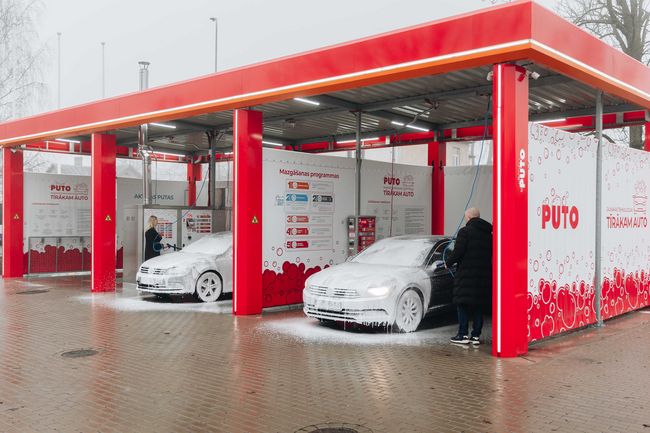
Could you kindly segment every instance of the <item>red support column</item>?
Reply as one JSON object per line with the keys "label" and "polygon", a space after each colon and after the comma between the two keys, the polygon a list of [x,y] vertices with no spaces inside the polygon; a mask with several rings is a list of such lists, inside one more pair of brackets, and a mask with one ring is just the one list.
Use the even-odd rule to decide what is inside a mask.
{"label": "red support column", "polygon": [[428,164],[433,167],[432,176],[432,199],[431,203],[432,211],[432,216],[431,235],[444,235],[445,196],[444,189],[444,167],[446,164],[446,143],[432,142],[428,144]]}
{"label": "red support column", "polygon": [[495,356],[512,357],[527,353],[527,303],[528,217],[528,80],[525,69],[512,64],[499,64],[494,66],[493,91],[494,153],[493,212],[494,229],[493,236],[493,334],[492,352]]}
{"label": "red support column", "polygon": [[91,292],[107,292],[115,290],[116,246],[116,224],[115,220],[116,210],[116,140],[114,135],[92,134],[91,151],[92,190],[91,195],[91,243],[92,247],[91,266]]}
{"label": "red support column", "polygon": [[3,184],[3,215],[2,213],[3,231],[2,257],[3,263],[2,274],[4,278],[22,277],[24,270],[23,233],[23,152],[18,149],[2,148],[3,168],[2,180]]}
{"label": "red support column", "polygon": [[187,165],[188,196],[188,206],[196,206],[197,195],[196,186],[196,182],[202,180],[202,176],[201,165],[190,161]]}
{"label": "red support column", "polygon": [[644,149],[649,152],[650,152],[650,122],[646,122],[645,125],[644,129],[645,133],[644,142]]}
{"label": "red support column", "polygon": [[262,112],[250,110],[235,110],[233,130],[233,175],[233,313],[239,315],[259,314],[262,310],[262,146]]}

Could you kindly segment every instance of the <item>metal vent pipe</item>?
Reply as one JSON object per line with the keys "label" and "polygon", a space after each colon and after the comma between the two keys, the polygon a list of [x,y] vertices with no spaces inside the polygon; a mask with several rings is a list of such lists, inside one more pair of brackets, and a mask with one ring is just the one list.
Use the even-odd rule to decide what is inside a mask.
{"label": "metal vent pipe", "polygon": [[[144,124],[139,126],[138,137],[138,149],[142,159],[143,198],[143,205],[149,205],[153,204],[152,197],[151,161],[151,153],[148,144],[148,124]],[[139,90],[142,91],[148,89],[149,73],[149,67],[150,63],[146,61],[140,61],[139,80]]]}

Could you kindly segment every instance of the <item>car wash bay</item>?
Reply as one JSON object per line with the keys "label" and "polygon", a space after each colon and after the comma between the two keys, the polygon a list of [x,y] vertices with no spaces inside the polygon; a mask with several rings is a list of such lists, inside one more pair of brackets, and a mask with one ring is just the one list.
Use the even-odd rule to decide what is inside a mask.
{"label": "car wash bay", "polygon": [[[572,206],[553,202],[555,195],[543,197],[539,206],[530,205],[530,175],[535,167],[529,156],[543,150],[531,148],[533,134],[541,144],[549,133],[530,126],[529,121],[542,122],[574,132],[647,123],[649,70],[588,35],[577,32],[566,22],[533,3],[523,2],[296,56],[95,103],[95,111],[75,107],[3,124],[0,129],[5,175],[3,179],[4,277],[20,277],[23,271],[22,222],[23,208],[21,152],[15,147],[63,137],[89,143],[93,166],[92,189],[92,237],[91,290],[96,293],[115,289],[115,158],[119,148],[137,143],[137,125],[166,121],[178,126],[174,133],[149,131],[149,141],[161,151],[181,148],[192,163],[232,152],[234,169],[233,184],[233,312],[237,315],[261,314],[264,304],[264,230],[263,145],[304,153],[426,143],[432,168],[431,203],[431,232],[438,235],[444,228],[444,144],[450,140],[492,138],[494,142],[492,217],[494,224],[493,354],[506,357],[525,354],[531,334],[527,304],[561,292],[550,270],[538,280],[543,290],[530,292],[529,261],[531,209],[554,228],[573,226]],[[601,273],[602,235],[596,236],[604,221],[621,215],[602,215],[600,209],[591,212],[591,222],[584,229],[592,233],[594,246],[582,260],[595,268],[565,292],[593,293],[593,302],[601,303],[604,280]],[[621,311],[643,307],[647,270],[632,269],[621,275],[622,265],[613,264],[609,284],[631,276],[636,295]],[[584,320],[562,326],[557,322],[545,336],[591,323],[604,309],[595,305]],[[570,144],[569,157],[597,156],[598,142]],[[597,157],[583,163],[590,176],[605,176]],[[631,185],[630,201],[643,200],[643,185]],[[464,37],[477,22],[487,30],[470,38]],[[355,168],[357,189],[363,184],[362,168]],[[360,193],[355,194],[354,214],[361,214]],[[567,48],[563,41],[573,37],[581,43]],[[611,60],[608,64],[591,55],[594,51]],[[617,219],[614,226],[636,223]],[[611,158],[629,158],[612,150]],[[554,212],[565,219],[555,225]],[[504,21],[514,30],[503,33]],[[556,175],[550,172],[545,175],[550,183]],[[215,139],[217,131],[224,133],[221,141]],[[591,211],[581,210],[582,221]],[[544,22],[544,29],[531,25]]]}

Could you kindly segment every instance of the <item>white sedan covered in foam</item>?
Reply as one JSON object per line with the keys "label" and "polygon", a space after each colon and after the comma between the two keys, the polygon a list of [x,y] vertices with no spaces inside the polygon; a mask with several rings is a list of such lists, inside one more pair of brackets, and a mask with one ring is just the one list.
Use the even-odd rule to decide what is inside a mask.
{"label": "white sedan covered in foam", "polygon": [[325,269],[313,275],[306,281],[303,293],[304,312],[307,316],[326,321],[339,321],[375,325],[394,325],[400,332],[412,332],[416,330],[422,319],[428,312],[451,303],[453,278],[449,270],[442,266],[443,251],[450,242],[449,238],[428,236],[402,236],[385,239],[377,242],[345,263]]}
{"label": "white sedan covered in foam", "polygon": [[193,294],[202,302],[214,302],[224,293],[232,292],[232,232],[221,232],[206,236],[189,245],[180,251],[162,255],[146,261],[141,265],[136,277],[138,291],[164,296],[175,294]]}

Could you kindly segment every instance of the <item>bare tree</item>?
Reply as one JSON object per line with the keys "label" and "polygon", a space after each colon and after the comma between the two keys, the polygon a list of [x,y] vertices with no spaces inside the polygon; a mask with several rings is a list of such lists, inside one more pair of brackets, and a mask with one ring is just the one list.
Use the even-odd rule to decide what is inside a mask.
{"label": "bare tree", "polygon": [[38,35],[36,31],[36,19],[41,9],[41,0],[0,0],[0,122],[11,118],[31,114],[35,105],[41,101],[44,94],[45,86],[41,79],[43,59],[45,52],[45,47],[38,47]]}
{"label": "bare tree", "polygon": [[[646,64],[650,63],[650,0],[561,0],[559,6],[559,12],[577,25],[582,27],[614,46],[620,49],[631,57]],[[643,145],[643,131],[641,126],[629,127],[629,143],[631,147],[640,149]]]}

